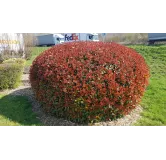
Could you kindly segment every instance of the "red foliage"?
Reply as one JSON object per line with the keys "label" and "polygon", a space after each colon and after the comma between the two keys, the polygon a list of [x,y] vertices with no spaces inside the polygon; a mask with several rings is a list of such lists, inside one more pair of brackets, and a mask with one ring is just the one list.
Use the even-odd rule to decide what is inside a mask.
{"label": "red foliage", "polygon": [[104,120],[115,119],[126,114],[138,104],[148,84],[149,75],[149,71],[143,57],[134,50],[115,43],[91,42],[73,42],[54,46],[43,53],[35,59],[30,71],[30,78],[31,84],[37,98],[48,112],[54,112],[56,116],[65,118],[77,122],[89,122],[99,120],[99,121]]}

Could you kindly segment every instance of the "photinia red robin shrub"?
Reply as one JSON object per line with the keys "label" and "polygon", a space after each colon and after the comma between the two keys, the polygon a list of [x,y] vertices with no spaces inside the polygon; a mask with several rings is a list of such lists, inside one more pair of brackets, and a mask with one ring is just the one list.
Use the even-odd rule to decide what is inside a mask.
{"label": "photinia red robin shrub", "polygon": [[149,74],[149,70],[143,57],[134,50],[124,46],[114,43],[92,42],[71,42],[57,45],[45,51],[33,61],[30,71],[30,80],[32,88],[38,101],[42,103],[45,110],[52,113],[58,117],[62,117],[75,122],[87,123],[90,122],[113,120],[127,114],[138,105],[148,84]]}

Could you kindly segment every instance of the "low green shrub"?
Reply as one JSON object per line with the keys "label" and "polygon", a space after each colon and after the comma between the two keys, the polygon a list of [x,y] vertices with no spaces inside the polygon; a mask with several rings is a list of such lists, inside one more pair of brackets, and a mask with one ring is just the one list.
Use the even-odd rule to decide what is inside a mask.
{"label": "low green shrub", "polygon": [[25,60],[21,59],[10,59],[5,61],[1,64],[0,65],[0,87],[1,91],[3,89],[9,89],[18,87],[20,83],[25,63]]}
{"label": "low green shrub", "polygon": [[25,61],[26,62],[24,59],[20,58],[11,58],[2,62],[4,63],[2,64],[11,63],[15,63],[25,65]]}

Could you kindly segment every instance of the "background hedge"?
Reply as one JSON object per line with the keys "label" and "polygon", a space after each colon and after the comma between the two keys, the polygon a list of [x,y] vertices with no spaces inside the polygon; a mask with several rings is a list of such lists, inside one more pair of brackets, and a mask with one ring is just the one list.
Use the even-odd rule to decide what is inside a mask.
{"label": "background hedge", "polygon": [[0,87],[1,91],[3,89],[9,89],[18,87],[20,83],[22,74],[23,73],[23,69],[25,64],[25,60],[21,59],[10,59],[8,60],[7,60],[0,64]]}

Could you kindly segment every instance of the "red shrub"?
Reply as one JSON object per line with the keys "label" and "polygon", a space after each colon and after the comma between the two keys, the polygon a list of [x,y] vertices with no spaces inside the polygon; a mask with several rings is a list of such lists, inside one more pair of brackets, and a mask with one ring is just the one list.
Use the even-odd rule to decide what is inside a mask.
{"label": "red shrub", "polygon": [[38,56],[33,63],[30,72],[30,80],[37,99],[42,103],[46,111],[54,113],[58,117],[62,117],[77,122],[87,122],[107,120],[111,119],[112,120],[126,114],[137,105],[143,95],[147,85],[148,85],[149,71],[143,57],[135,51],[124,46],[114,43],[92,42],[73,42],[71,43],[67,43],[55,46]]}

